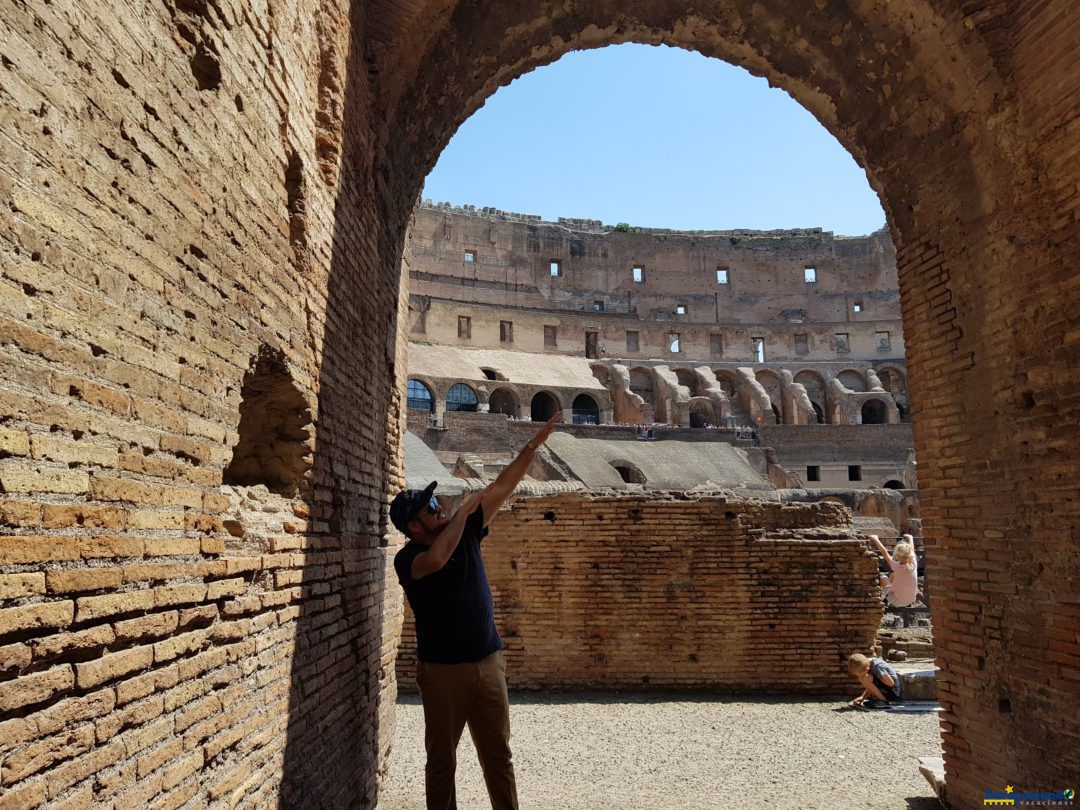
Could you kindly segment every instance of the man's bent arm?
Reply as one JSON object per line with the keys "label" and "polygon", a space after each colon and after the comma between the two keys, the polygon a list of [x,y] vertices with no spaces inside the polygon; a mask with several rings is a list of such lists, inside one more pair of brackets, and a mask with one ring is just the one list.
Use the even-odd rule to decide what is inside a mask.
{"label": "man's bent arm", "polygon": [[412,579],[416,580],[442,569],[459,543],[468,517],[475,509],[479,501],[481,493],[472,493],[464,499],[461,506],[427,549],[419,554],[413,559],[410,570]]}
{"label": "man's bent arm", "polygon": [[497,477],[494,482],[484,490],[481,501],[484,511],[484,526],[488,525],[511,494],[517,485],[521,481],[533,460],[537,449],[547,439],[555,425],[562,420],[562,412],[558,411],[522,449],[518,455]]}

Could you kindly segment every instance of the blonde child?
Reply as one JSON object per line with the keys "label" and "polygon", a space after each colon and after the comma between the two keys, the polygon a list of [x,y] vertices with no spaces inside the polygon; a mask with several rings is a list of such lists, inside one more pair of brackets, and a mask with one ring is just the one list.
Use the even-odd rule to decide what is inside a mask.
{"label": "blonde child", "polygon": [[863,693],[849,704],[854,707],[874,705],[865,703],[869,697],[887,703],[900,699],[901,695],[900,679],[895,670],[884,660],[855,653],[848,658],[847,665],[848,670],[859,682],[863,687]]}
{"label": "blonde child", "polygon": [[897,607],[905,607],[914,603],[918,595],[917,564],[913,539],[910,534],[905,534],[900,542],[895,547],[891,556],[876,534],[869,536],[891,568],[891,575],[880,575],[880,582],[888,604]]}

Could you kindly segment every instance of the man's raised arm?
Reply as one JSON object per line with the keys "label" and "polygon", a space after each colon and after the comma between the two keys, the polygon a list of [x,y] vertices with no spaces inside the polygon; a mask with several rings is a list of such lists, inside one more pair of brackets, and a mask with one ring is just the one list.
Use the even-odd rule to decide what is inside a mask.
{"label": "man's raised arm", "polygon": [[490,522],[524,476],[533,460],[536,450],[545,442],[555,426],[563,419],[561,410],[553,415],[538,432],[524,447],[518,455],[497,477],[495,481],[484,490],[481,500],[485,526]]}
{"label": "man's raised arm", "polygon": [[427,549],[412,560],[410,571],[413,580],[418,580],[429,574],[442,569],[459,543],[468,517],[475,509],[483,493],[470,493],[463,500],[458,510]]}

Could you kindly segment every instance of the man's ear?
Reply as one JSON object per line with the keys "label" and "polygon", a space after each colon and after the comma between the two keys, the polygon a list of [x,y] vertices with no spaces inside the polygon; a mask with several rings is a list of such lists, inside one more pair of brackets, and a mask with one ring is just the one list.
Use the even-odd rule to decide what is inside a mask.
{"label": "man's ear", "polygon": [[406,534],[411,538],[415,536],[418,528],[422,531],[423,527],[419,520],[412,520],[406,523]]}

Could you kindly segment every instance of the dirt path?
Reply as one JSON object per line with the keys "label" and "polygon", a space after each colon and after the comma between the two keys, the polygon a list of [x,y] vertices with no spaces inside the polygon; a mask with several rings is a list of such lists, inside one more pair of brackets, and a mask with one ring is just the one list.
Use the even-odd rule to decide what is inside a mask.
{"label": "dirt path", "polygon": [[[704,695],[610,694],[539,694],[511,695],[514,756],[522,810],[641,810],[786,808],[930,810],[939,806],[917,767],[918,757],[941,754],[936,713],[836,712],[843,702],[786,698],[738,699]],[[403,695],[398,704],[396,738],[379,807],[383,810],[423,808],[423,723],[418,697]],[[458,808],[484,810],[490,806],[468,732],[458,750]]]}

